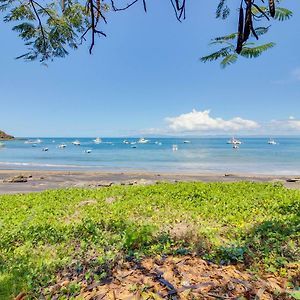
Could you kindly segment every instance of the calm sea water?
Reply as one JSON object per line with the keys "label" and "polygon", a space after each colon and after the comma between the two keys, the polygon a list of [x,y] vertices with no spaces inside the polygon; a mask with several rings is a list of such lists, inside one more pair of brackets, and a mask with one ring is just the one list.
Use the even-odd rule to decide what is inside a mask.
{"label": "calm sea water", "polygon": [[[232,149],[231,145],[226,144],[228,138],[207,138],[189,139],[191,144],[183,144],[186,139],[176,138],[151,138],[149,144],[136,144],[137,149],[123,142],[124,138],[104,138],[102,144],[95,144],[92,138],[78,138],[81,143],[80,147],[72,144],[77,138],[43,138],[41,143],[34,147],[30,144],[25,144],[24,140],[6,141],[4,147],[0,147],[0,169],[30,169],[53,170],[79,170],[130,171],[183,172],[201,173],[210,172],[237,172],[269,174],[300,174],[300,138],[276,138],[278,145],[268,145],[268,138],[245,138],[241,139],[243,143],[238,150]],[[58,144],[66,143],[67,147],[63,149],[58,148]],[[178,145],[178,151],[172,151],[172,144]],[[129,142],[134,142],[138,139],[128,138]],[[41,150],[46,147],[50,150],[46,152]],[[86,154],[85,150],[93,150]]]}

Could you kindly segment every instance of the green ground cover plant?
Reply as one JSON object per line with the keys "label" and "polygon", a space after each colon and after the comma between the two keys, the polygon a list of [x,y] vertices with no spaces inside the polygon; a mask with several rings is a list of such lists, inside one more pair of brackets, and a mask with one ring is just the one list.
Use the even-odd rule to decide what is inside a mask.
{"label": "green ground cover plant", "polygon": [[[300,191],[287,189],[278,183],[260,183],[240,182],[238,183],[160,183],[150,186],[115,186],[97,189],[66,189],[19,195],[5,195],[0,197],[0,299],[8,299],[22,291],[29,292],[29,298],[35,299],[42,287],[55,280],[57,270],[70,266],[79,270],[89,265],[94,272],[86,272],[86,276],[94,276],[98,280],[104,279],[109,273],[113,262],[121,258],[134,257],[138,259],[143,257],[167,254],[185,255],[191,253],[219,264],[236,264],[257,274],[272,273],[282,277],[288,277],[288,268],[299,264],[300,258]],[[70,296],[78,290],[79,286],[71,285],[66,292]]]}

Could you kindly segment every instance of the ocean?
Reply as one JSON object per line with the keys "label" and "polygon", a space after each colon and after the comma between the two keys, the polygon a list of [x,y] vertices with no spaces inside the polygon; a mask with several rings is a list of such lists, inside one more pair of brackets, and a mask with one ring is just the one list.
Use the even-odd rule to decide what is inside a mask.
{"label": "ocean", "polygon": [[[103,138],[101,144],[95,144],[92,138],[41,138],[41,143],[35,145],[26,143],[26,139],[9,141],[4,142],[5,146],[0,148],[0,169],[52,170],[95,171],[138,171],[186,173],[246,173],[288,175],[300,174],[300,138],[292,138],[281,137],[275,138],[277,145],[268,145],[268,138],[241,138],[242,143],[237,150],[227,143],[229,138],[189,138],[190,143],[183,143],[188,138],[149,138],[149,144],[123,144],[124,138]],[[77,147],[71,143],[75,140],[79,140],[81,145]],[[126,138],[130,142],[136,143],[137,138]],[[63,143],[67,146],[62,149],[57,146]],[[173,151],[173,145],[177,145],[178,151]],[[48,151],[42,150],[48,147]],[[87,150],[92,150],[89,154]]]}

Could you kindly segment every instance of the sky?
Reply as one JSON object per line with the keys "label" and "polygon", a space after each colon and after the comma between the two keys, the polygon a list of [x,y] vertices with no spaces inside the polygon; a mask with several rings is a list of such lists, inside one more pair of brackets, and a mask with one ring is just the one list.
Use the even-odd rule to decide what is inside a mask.
{"label": "sky", "polygon": [[232,18],[225,22],[215,19],[216,0],[210,1],[189,1],[187,9],[187,19],[180,24],[174,17],[169,1],[155,0],[148,0],[148,14],[144,13],[140,4],[124,12],[107,13],[108,24],[102,24],[102,30],[107,34],[107,38],[99,38],[91,56],[88,52],[89,43],[85,44],[78,50],[71,51],[69,57],[51,62],[46,67],[37,62],[27,62],[13,59],[26,51],[23,43],[11,29],[9,24],[2,24],[0,29],[2,40],[0,51],[1,68],[0,77],[1,90],[0,99],[0,129],[19,137],[76,136],[80,137],[107,136],[187,135],[200,136],[221,134],[228,135],[243,135],[300,134],[300,42],[299,38],[300,18],[300,2],[296,0],[284,1],[285,6],[294,11],[294,17],[285,23],[273,22],[270,33],[259,42],[275,41],[277,45],[259,58],[251,60],[242,58],[235,64],[225,69],[221,69],[218,63],[202,63],[198,59],[215,49],[208,45],[211,38],[236,31],[236,11],[232,10]]}

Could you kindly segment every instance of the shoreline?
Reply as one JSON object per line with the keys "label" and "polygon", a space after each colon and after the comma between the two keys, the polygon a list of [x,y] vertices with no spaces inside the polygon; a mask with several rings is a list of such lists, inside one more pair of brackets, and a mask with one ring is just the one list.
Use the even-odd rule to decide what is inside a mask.
{"label": "shoreline", "polygon": [[283,183],[285,187],[300,190],[300,176],[290,175],[268,175],[244,173],[234,173],[230,174],[218,173],[173,173],[159,172],[137,171],[56,171],[34,170],[0,170],[0,194],[11,194],[37,192],[53,189],[68,188],[88,188],[107,187],[113,185],[143,185],[154,184],[157,182],[178,182],[182,181],[197,182],[236,182],[241,181],[264,182],[279,182]]}

